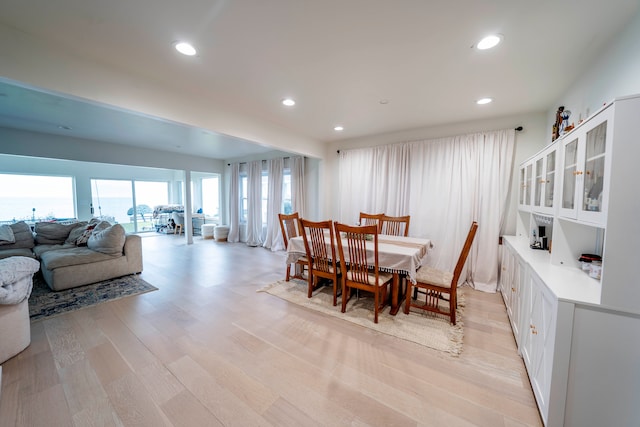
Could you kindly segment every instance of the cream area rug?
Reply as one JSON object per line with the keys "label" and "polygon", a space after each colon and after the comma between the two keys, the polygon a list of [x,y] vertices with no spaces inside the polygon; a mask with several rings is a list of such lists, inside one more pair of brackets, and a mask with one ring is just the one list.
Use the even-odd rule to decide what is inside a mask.
{"label": "cream area rug", "polygon": [[389,315],[389,305],[379,314],[379,324],[374,324],[373,301],[373,296],[369,294],[362,295],[358,298],[354,295],[347,305],[346,312],[342,314],[340,298],[336,307],[332,306],[332,290],[331,286],[325,286],[315,291],[312,298],[307,298],[307,281],[293,279],[288,282],[284,280],[278,281],[258,290],[258,292],[265,292],[295,304],[351,322],[367,328],[457,356],[462,352],[463,329],[462,318],[464,303],[464,296],[458,289],[457,325],[451,325],[448,317],[413,308],[409,315],[405,315],[402,307],[396,316]]}

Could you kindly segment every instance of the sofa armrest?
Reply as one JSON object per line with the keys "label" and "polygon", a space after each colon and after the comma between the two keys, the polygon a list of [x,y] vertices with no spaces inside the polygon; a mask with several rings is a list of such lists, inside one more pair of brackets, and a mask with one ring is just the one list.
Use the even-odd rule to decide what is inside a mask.
{"label": "sofa armrest", "polygon": [[126,258],[128,263],[130,267],[130,271],[134,271],[137,273],[141,273],[143,270],[142,247],[142,239],[139,235],[131,234],[126,235],[125,243],[123,249],[123,253]]}

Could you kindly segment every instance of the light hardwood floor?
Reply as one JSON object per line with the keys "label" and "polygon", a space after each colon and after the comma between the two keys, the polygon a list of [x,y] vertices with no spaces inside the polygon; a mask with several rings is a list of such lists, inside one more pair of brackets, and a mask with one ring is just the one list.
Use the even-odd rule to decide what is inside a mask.
{"label": "light hardwood floor", "polygon": [[32,343],[25,351],[4,364],[0,405],[0,426],[304,426],[541,426],[540,419],[522,360],[518,355],[500,295],[466,290],[464,352],[458,358],[302,308],[256,290],[285,276],[284,254],[238,244],[220,243],[195,237],[193,245],[187,245],[184,237],[152,234],[143,238],[144,271],[141,276],[160,290],[83,309],[32,324]]}

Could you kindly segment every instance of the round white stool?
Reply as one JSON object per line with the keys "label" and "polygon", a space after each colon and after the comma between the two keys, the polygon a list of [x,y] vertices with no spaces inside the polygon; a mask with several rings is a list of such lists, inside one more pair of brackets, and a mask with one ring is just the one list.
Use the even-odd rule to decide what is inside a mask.
{"label": "round white stool", "polygon": [[225,225],[219,225],[221,226],[216,226],[214,229],[214,237],[216,241],[226,241],[228,236],[229,230],[229,226]]}
{"label": "round white stool", "polygon": [[201,234],[203,239],[212,239],[214,238],[214,234],[215,224],[203,224],[201,227]]}

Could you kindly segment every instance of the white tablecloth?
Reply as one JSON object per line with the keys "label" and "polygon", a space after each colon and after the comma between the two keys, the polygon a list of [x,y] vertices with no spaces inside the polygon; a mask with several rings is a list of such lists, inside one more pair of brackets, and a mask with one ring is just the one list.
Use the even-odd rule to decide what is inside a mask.
{"label": "white tablecloth", "polygon": [[[416,272],[419,267],[425,264],[427,259],[429,250],[434,246],[430,239],[399,236],[379,235],[378,240],[378,258],[379,268],[383,271],[387,272],[404,274],[412,283],[416,283]],[[289,240],[287,251],[287,264],[294,263],[301,257],[306,255],[303,237],[299,236]],[[368,254],[373,260],[374,245],[373,241],[367,243]],[[326,236],[326,241],[328,248],[330,245],[329,236]],[[336,256],[339,256],[338,248],[336,248]]]}

